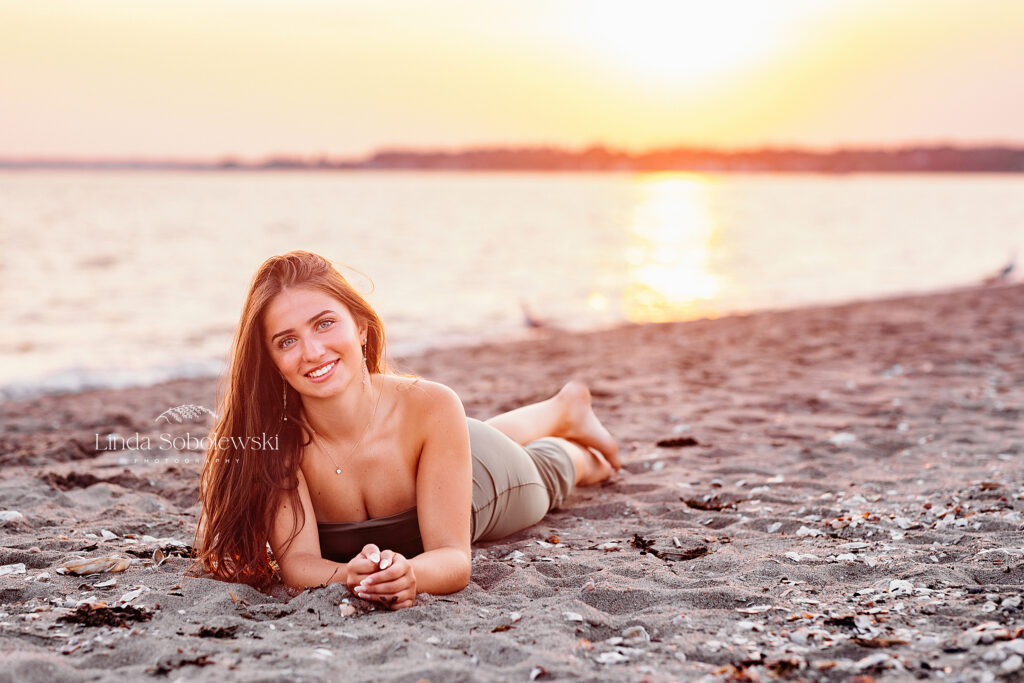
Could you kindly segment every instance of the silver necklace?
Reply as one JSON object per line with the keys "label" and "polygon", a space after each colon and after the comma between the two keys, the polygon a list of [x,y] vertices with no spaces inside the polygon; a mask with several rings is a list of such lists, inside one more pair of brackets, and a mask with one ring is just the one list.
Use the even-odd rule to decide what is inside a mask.
{"label": "silver necklace", "polygon": [[[369,419],[361,435],[346,457],[345,460],[351,457],[359,446],[373,421],[383,393],[383,387],[380,388],[380,393],[372,411]],[[335,473],[340,476],[343,470],[333,458],[328,450],[324,441],[314,429],[313,434],[318,441],[320,448],[327,456],[335,467]]]}

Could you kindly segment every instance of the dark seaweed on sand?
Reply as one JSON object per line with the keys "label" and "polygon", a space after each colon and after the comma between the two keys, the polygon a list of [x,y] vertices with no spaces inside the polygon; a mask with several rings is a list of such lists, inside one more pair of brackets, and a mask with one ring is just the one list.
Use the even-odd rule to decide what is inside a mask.
{"label": "dark seaweed on sand", "polygon": [[240,625],[236,624],[231,626],[217,627],[203,626],[195,635],[201,638],[234,638]]}
{"label": "dark seaweed on sand", "polygon": [[657,447],[670,448],[677,448],[697,446],[701,444],[694,438],[686,436],[688,437],[671,437],[659,439],[656,443]]}
{"label": "dark seaweed on sand", "polygon": [[166,675],[172,671],[179,669],[185,666],[194,666],[203,667],[215,664],[215,662],[209,659],[209,655],[200,655],[193,657],[189,657],[181,655],[177,655],[165,659],[159,662],[153,667],[147,669],[147,672],[156,675]]}
{"label": "dark seaweed on sand", "polygon": [[59,617],[57,621],[81,624],[87,626],[100,626],[127,627],[128,622],[141,622],[150,620],[153,616],[152,612],[129,605],[112,607],[96,607],[88,604],[78,605],[76,610],[70,614]]}
{"label": "dark seaweed on sand", "polygon": [[649,553],[655,557],[668,561],[682,561],[689,560],[704,556],[710,552],[710,548],[702,545],[687,549],[675,550],[669,550],[654,548],[656,541],[644,538],[639,534],[635,534],[631,542],[632,547],[639,549],[641,555]]}
{"label": "dark seaweed on sand", "polygon": [[[193,550],[192,546],[175,544],[162,544],[157,548],[167,557],[173,556],[186,558],[190,558],[193,554]],[[153,550],[145,548],[126,548],[125,552],[136,557],[149,558],[154,554]]]}
{"label": "dark seaweed on sand", "polygon": [[702,500],[694,498],[680,498],[680,500],[686,504],[690,508],[708,511],[718,511],[735,508],[735,503],[722,501],[717,495],[707,500]]}

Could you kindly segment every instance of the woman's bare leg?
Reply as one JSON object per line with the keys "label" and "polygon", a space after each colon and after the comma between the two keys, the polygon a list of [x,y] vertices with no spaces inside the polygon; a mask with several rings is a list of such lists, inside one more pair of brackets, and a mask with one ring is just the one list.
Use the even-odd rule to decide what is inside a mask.
{"label": "woman's bare leg", "polygon": [[604,464],[617,470],[621,467],[618,444],[593,412],[589,389],[582,382],[570,381],[554,396],[544,401],[524,406],[491,418],[486,422],[522,445],[543,437],[555,437],[576,443],[586,458],[577,452],[573,458],[577,466],[579,481],[581,474],[580,470],[603,469],[599,464],[590,463],[590,459],[599,458],[588,449],[596,450]]}
{"label": "woman's bare leg", "polygon": [[576,441],[555,437],[570,456],[573,462],[575,471],[575,485],[580,486],[592,485],[609,479],[615,473],[615,468],[595,449],[588,448],[581,445]]}

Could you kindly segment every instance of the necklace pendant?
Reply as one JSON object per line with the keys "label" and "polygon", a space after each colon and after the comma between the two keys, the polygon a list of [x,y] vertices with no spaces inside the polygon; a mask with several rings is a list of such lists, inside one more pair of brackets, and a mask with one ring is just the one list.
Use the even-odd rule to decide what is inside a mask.
{"label": "necklace pendant", "polygon": [[340,475],[342,472],[341,468],[336,468],[336,474]]}

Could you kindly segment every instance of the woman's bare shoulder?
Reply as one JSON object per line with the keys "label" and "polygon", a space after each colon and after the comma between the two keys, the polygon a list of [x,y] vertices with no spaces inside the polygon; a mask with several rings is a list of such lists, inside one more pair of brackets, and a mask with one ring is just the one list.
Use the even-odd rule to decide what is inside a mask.
{"label": "woman's bare shoulder", "polygon": [[394,388],[397,399],[403,406],[404,410],[409,417],[424,417],[435,413],[439,410],[453,409],[457,405],[461,410],[461,401],[455,392],[449,387],[443,384],[417,377],[389,376],[389,380]]}

